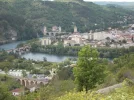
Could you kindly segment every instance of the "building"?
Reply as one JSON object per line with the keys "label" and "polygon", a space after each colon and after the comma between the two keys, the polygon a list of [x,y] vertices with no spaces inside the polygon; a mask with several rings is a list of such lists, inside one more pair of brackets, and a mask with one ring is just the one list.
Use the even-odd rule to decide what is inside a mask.
{"label": "building", "polygon": [[[9,70],[8,75],[19,77],[23,77],[23,70]],[[31,73],[26,71],[25,71],[28,76],[29,74]]]}
{"label": "building", "polygon": [[74,33],[75,33],[79,32],[77,30],[77,28],[78,27],[74,26]]}
{"label": "building", "polygon": [[18,89],[15,89],[11,91],[13,96],[25,95],[24,94],[24,89],[16,88]]}
{"label": "building", "polygon": [[131,26],[132,30],[134,30],[134,24]]}
{"label": "building", "polygon": [[54,26],[52,28],[52,32],[61,32],[61,27],[59,26],[60,27]]}
{"label": "building", "polygon": [[43,29],[43,34],[46,35],[47,31],[47,29],[45,25]]}
{"label": "building", "polygon": [[108,36],[110,39],[113,38],[113,35],[109,33],[105,32],[94,32],[96,33],[91,33],[92,35],[90,37],[91,41],[92,39],[95,40],[103,40],[107,38]]}
{"label": "building", "polygon": [[83,46],[83,38],[79,32],[77,32],[77,28],[78,27],[74,26],[74,33],[72,33],[72,34],[68,36],[68,38],[64,40],[64,46]]}
{"label": "building", "polygon": [[91,38],[88,37],[90,37],[90,33],[83,33],[82,36],[82,38],[87,40]]}
{"label": "building", "polygon": [[27,86],[26,89],[27,89],[31,92],[34,92],[39,89],[39,86],[37,85],[29,85],[31,86]]}
{"label": "building", "polygon": [[73,40],[64,40],[64,46],[74,46],[75,45],[75,41]]}
{"label": "building", "polygon": [[55,38],[53,37],[44,37],[46,38],[42,38],[41,41],[41,45],[46,46],[47,45],[51,45],[55,40]]}

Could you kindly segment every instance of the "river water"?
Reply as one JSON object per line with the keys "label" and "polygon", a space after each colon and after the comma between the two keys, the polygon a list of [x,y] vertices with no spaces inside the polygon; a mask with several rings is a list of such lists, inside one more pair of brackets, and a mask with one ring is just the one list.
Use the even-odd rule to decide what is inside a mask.
{"label": "river water", "polygon": [[24,58],[29,59],[33,60],[31,59],[38,61],[43,61],[44,57],[48,60],[46,61],[53,62],[61,62],[67,59],[68,58],[73,58],[70,56],[62,56],[49,54],[39,53],[27,53],[29,54],[25,54],[20,57]]}
{"label": "river water", "polygon": [[0,50],[5,49],[3,50],[8,50],[16,48],[18,44],[26,42],[24,41],[16,41],[18,42],[7,43],[9,44],[0,45]]}
{"label": "river water", "polygon": [[[28,53],[20,56],[23,58],[29,59],[33,60],[31,59],[38,61],[43,61],[44,57],[48,60],[46,61],[53,62],[61,62],[68,58],[73,58],[70,56],[63,56],[65,55],[62,56],[49,54],[39,53]],[[18,44],[26,42],[24,41],[18,41],[20,42],[15,42],[2,45],[0,45],[0,50],[5,49],[3,50],[8,50],[16,48]]]}

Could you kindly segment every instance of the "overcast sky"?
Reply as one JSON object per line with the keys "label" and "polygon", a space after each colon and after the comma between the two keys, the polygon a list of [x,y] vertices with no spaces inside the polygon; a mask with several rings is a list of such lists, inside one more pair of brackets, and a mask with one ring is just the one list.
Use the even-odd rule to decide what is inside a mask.
{"label": "overcast sky", "polygon": [[98,1],[107,1],[120,2],[134,2],[134,0],[83,0],[86,1],[93,1],[91,2]]}

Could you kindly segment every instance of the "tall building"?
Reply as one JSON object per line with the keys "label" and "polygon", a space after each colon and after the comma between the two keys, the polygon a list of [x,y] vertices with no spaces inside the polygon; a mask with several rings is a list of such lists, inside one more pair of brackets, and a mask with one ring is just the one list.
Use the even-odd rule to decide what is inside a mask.
{"label": "tall building", "polygon": [[61,32],[61,27],[59,25],[59,32]]}
{"label": "tall building", "polygon": [[43,34],[46,35],[47,31],[47,29],[45,25],[43,29]]}
{"label": "tall building", "polygon": [[74,26],[74,33],[75,33],[79,32],[77,30],[77,28],[78,27]]}

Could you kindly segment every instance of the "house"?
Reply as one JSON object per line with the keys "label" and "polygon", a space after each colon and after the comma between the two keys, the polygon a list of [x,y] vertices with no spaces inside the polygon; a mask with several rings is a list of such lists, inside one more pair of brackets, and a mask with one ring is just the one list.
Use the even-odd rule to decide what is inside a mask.
{"label": "house", "polygon": [[73,40],[64,40],[64,46],[74,46],[75,45],[75,41]]}
{"label": "house", "polygon": [[33,73],[32,78],[40,79],[44,79],[45,77],[45,75],[43,74],[34,74]]}
{"label": "house", "polygon": [[52,32],[61,32],[61,27],[59,26],[60,27],[54,26],[52,28]]}
{"label": "house", "polygon": [[83,33],[82,36],[82,38],[88,40],[89,38],[89,33]]}
{"label": "house", "polygon": [[15,89],[11,91],[13,96],[25,95],[24,94],[24,89],[16,88],[18,89]]}
{"label": "house", "polygon": [[131,27],[132,30],[134,30],[134,23]]}
{"label": "house", "polygon": [[28,86],[25,88],[31,92],[34,92],[39,89],[39,86],[35,85],[29,85],[31,86]]}

